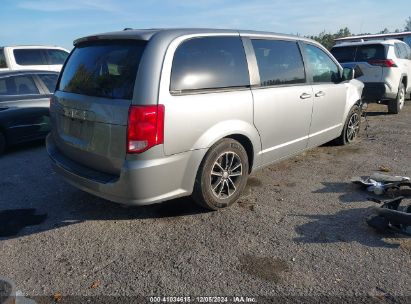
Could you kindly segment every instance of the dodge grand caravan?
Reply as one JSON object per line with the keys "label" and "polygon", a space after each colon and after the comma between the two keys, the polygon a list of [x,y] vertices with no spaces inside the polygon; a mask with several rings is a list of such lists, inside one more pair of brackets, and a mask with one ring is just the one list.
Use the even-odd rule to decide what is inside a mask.
{"label": "dodge grand caravan", "polygon": [[55,170],[71,184],[83,190],[112,201],[129,204],[144,205],[189,195],[202,206],[214,210],[228,206],[237,200],[245,186],[248,175],[258,168],[335,139],[340,144],[351,143],[357,136],[360,126],[362,83],[354,79],[354,70],[342,68],[330,53],[318,43],[306,38],[248,31],[193,29],[127,30],[81,38],[74,42],[75,47],[67,60],[50,103],[52,131],[47,140],[47,149]]}

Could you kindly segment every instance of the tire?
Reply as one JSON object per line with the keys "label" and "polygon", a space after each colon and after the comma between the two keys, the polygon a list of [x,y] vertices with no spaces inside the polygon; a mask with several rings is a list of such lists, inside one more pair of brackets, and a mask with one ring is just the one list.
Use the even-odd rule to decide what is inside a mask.
{"label": "tire", "polygon": [[344,145],[352,143],[357,137],[359,133],[361,125],[361,111],[358,105],[354,105],[351,109],[347,117],[343,130],[341,134],[335,141],[336,144],[340,145]]}
{"label": "tire", "polygon": [[239,198],[246,185],[249,169],[248,156],[243,146],[236,140],[225,138],[213,145],[207,153],[204,158],[197,173],[192,196],[195,202],[202,207],[211,210],[216,210],[230,206]]}
{"label": "tire", "polygon": [[399,86],[397,95],[396,99],[389,102],[388,105],[388,112],[391,114],[398,114],[402,109],[404,105],[405,101],[405,87],[403,83],[401,82]]}
{"label": "tire", "polygon": [[0,131],[0,154],[1,156],[4,152],[6,148],[6,140],[3,134]]}

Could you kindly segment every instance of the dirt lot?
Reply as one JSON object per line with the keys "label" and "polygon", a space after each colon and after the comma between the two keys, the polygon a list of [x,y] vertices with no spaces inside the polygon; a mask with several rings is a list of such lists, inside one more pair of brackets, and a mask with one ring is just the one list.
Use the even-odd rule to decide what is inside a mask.
{"label": "dirt lot", "polygon": [[[352,176],[370,175],[382,165],[390,168],[392,174],[411,176],[411,101],[400,115],[388,115],[384,106],[373,105],[369,110],[369,139],[363,130],[359,141],[353,145],[341,147],[324,146],[256,172],[250,179],[245,195],[231,208],[217,212],[206,212],[194,206],[189,199],[180,199],[154,206],[126,208],[89,195],[70,186],[52,172],[43,144],[14,148],[0,160],[0,274],[14,282],[19,290],[27,296],[45,295],[49,301],[56,292],[61,294],[63,301],[68,295],[89,296],[97,295],[146,296],[171,296],[291,296],[283,299],[317,299],[321,296],[369,297],[377,303],[411,302],[411,238],[393,234],[379,235],[364,222],[373,203],[366,200],[369,195],[348,182]],[[259,298],[259,303],[266,303],[269,299]]]}

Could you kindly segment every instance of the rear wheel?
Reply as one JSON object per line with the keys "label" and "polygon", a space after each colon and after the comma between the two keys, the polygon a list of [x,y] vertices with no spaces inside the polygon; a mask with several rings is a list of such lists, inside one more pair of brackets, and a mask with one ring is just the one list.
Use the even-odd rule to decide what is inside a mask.
{"label": "rear wheel", "polygon": [[230,206],[239,198],[246,185],[249,170],[249,166],[247,154],[243,146],[235,140],[226,138],[218,142],[208,151],[201,164],[197,175],[192,196],[196,203],[205,208],[211,210],[216,210]]}
{"label": "rear wheel", "polygon": [[4,136],[0,131],[0,155],[3,154],[4,150],[5,152],[6,145],[6,141]]}
{"label": "rear wheel", "polygon": [[402,109],[404,105],[405,101],[405,94],[406,96],[405,88],[404,84],[401,82],[399,86],[399,87],[396,99],[389,102],[388,105],[388,112],[392,114],[398,114]]}
{"label": "rear wheel", "polygon": [[361,125],[361,111],[358,105],[354,105],[351,109],[349,113],[342,132],[340,136],[335,140],[336,143],[340,145],[344,145],[352,143],[357,137],[359,133]]}

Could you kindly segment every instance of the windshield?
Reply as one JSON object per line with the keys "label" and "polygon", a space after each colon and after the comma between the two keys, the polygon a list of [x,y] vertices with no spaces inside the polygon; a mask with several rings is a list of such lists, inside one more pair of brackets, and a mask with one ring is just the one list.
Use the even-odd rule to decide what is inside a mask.
{"label": "windshield", "polygon": [[139,65],[146,43],[145,41],[129,40],[124,41],[100,41],[83,43],[75,48],[69,58],[65,66],[58,86],[58,90],[67,92],[93,96],[117,99],[132,99],[134,85]]}
{"label": "windshield", "polygon": [[385,50],[384,46],[380,44],[371,44],[367,45],[350,46],[340,47],[335,47],[331,49],[331,52],[334,56],[340,63],[349,62],[357,62],[373,60],[379,60],[386,59]]}

